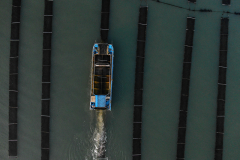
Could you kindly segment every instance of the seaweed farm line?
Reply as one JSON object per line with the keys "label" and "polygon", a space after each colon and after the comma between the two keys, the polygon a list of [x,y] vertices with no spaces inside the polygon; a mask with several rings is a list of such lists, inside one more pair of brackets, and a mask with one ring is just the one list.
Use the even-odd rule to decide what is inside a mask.
{"label": "seaweed farm line", "polygon": [[[105,0],[97,1],[93,0],[83,1],[48,1],[14,0],[10,2],[0,1],[2,21],[0,27],[1,35],[1,58],[0,83],[2,88],[0,92],[0,126],[1,130],[0,141],[0,160],[6,160],[10,158],[21,160],[41,160],[65,160],[159,160],[212,160],[240,160],[240,128],[236,127],[240,122],[240,110],[239,103],[240,87],[239,83],[240,71],[239,29],[240,17],[233,13],[238,11],[236,4],[240,5],[240,1],[231,1],[231,6],[223,6],[226,0],[213,1],[187,0],[181,1],[163,0],[164,2],[174,4],[175,6],[152,1],[148,1],[148,9],[143,7],[139,8],[140,1],[114,0]],[[91,47],[95,41],[102,43],[112,42],[115,50],[113,94],[112,110],[89,110],[90,71]],[[205,7],[211,10],[199,10]]]}
{"label": "seaweed farm line", "polygon": [[134,111],[133,118],[134,116],[133,123],[133,137],[132,144],[133,142],[132,149],[132,159],[135,160],[141,159],[141,149],[142,133],[141,135],[142,129],[142,112],[143,102],[142,104],[143,90],[144,70],[145,47],[146,39],[147,21],[147,17],[148,7],[146,6],[140,6],[139,11],[138,31],[137,42],[136,62],[135,73],[135,77],[134,98]]}
{"label": "seaweed farm line", "polygon": [[184,155],[185,147],[186,127],[188,106],[190,77],[192,57],[193,43],[194,32],[195,18],[193,17],[187,17],[187,22],[186,35],[185,44],[184,49],[185,47],[184,54],[183,68],[182,77],[182,82],[181,97],[179,115],[178,133],[177,150],[177,160],[180,159],[184,159],[185,157]]}
{"label": "seaweed farm line", "polygon": [[11,45],[10,54],[10,60],[9,81],[9,129],[8,148],[9,146],[8,153],[9,157],[14,157],[16,158],[18,154],[17,150],[18,146],[18,133],[17,129],[18,125],[18,60],[19,46],[20,36],[19,32],[20,28],[20,19],[21,5],[21,1],[18,1],[14,0],[12,3],[12,11],[11,30],[11,34],[10,47]]}
{"label": "seaweed farm line", "polygon": [[[107,137],[105,129],[104,121],[107,110],[103,110],[99,109],[101,110],[95,110],[96,114],[96,126],[93,135],[93,147],[91,153],[92,151],[92,156],[94,160],[106,160],[109,159],[105,157],[105,153],[106,151],[105,146],[107,141]],[[109,23],[110,5],[110,0],[102,0],[101,13],[101,25],[100,29],[101,41],[106,43],[108,40]]]}

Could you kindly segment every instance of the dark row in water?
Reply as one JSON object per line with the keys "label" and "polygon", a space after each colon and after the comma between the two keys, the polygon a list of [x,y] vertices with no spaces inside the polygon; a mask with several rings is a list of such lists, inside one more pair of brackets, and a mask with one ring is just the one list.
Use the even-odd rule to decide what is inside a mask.
{"label": "dark row in water", "polygon": [[51,81],[50,77],[51,69],[51,54],[52,46],[51,48],[52,34],[52,28],[53,8],[53,1],[51,1],[45,0],[44,20],[43,35],[43,50],[42,71],[42,101],[41,122],[41,160],[49,160],[49,155],[50,147],[49,143],[50,131],[50,91]]}
{"label": "dark row in water", "polygon": [[193,39],[194,34],[195,18],[193,17],[187,17],[187,23],[186,34],[185,43],[184,58],[183,62],[182,81],[181,96],[180,107],[179,116],[178,133],[177,150],[177,154],[176,158],[177,160],[181,160],[185,158],[184,154],[185,150],[185,143],[186,131],[186,127],[188,107],[189,91],[190,79],[191,65],[192,59]]}
{"label": "dark row in water", "polygon": [[219,66],[218,85],[218,89],[217,106],[217,110],[216,129],[216,133],[215,152],[215,160],[222,160],[223,148],[224,125],[225,109],[225,103],[226,85],[226,81],[227,63],[227,59],[228,39],[228,29],[229,19],[227,18],[222,18],[221,21],[220,41],[219,60]]}
{"label": "dark row in water", "polygon": [[[18,89],[18,53],[19,39],[20,17],[21,1],[13,0],[12,12],[11,35],[10,64],[10,68],[9,72],[10,76],[9,83],[9,156],[17,157],[17,111],[18,107],[17,103]],[[50,88],[51,50],[52,24],[52,13],[53,2],[51,1],[45,0],[44,22],[43,41],[43,55],[42,78],[42,112],[41,117],[42,121],[41,130],[41,138],[42,160],[49,160],[49,141],[50,101]],[[145,46],[147,21],[147,7],[141,7],[139,13],[138,35],[136,59],[134,106],[133,137],[133,160],[141,159],[141,136],[142,114],[143,77],[144,69]],[[187,25],[185,45],[185,50],[183,66],[182,81],[181,101],[179,117],[178,140],[177,159],[184,159],[186,125],[188,101],[189,87],[191,64],[192,51],[194,28],[195,18],[191,17],[187,17]],[[219,69],[218,92],[217,124],[216,131],[216,138],[215,159],[219,160],[222,159],[224,124],[224,117],[226,81],[227,57],[228,23],[228,18],[222,18],[221,23],[221,33],[220,48]],[[102,3],[101,36],[102,42],[107,42],[109,26],[109,20],[110,0],[103,0]]]}
{"label": "dark row in water", "polygon": [[[230,5],[230,0],[222,0],[222,5]],[[196,3],[196,0],[188,0],[188,2],[195,3]]]}
{"label": "dark row in water", "polygon": [[225,5],[230,5],[231,0],[222,0],[222,4]]}
{"label": "dark row in water", "polygon": [[110,0],[102,0],[101,18],[101,40],[103,43],[107,43],[108,39],[109,26],[109,22],[110,6]]}
{"label": "dark row in water", "polygon": [[[222,0],[222,5],[230,5],[230,0]],[[188,2],[195,3],[196,3],[196,0],[188,0]]]}
{"label": "dark row in water", "polygon": [[[218,87],[217,110],[216,130],[215,153],[215,160],[222,160],[223,148],[224,123],[225,111],[225,105],[226,83],[227,61],[228,38],[228,28],[229,18],[221,18],[221,27],[219,59],[219,70]],[[189,85],[191,65],[193,38],[195,18],[191,17],[187,17],[187,28],[185,46],[185,50],[183,66],[182,79],[182,83],[181,98],[179,118],[178,132],[177,151],[177,155],[176,160],[180,160],[185,158],[184,154],[185,150],[185,145],[187,114],[188,101],[189,89]]]}
{"label": "dark row in water", "polygon": [[[9,157],[17,157],[17,126],[18,122],[17,121],[18,99],[18,64],[19,42],[20,16],[21,10],[21,0],[13,0],[12,5],[12,13],[11,30],[10,53],[10,65],[9,76],[10,74],[9,83]],[[53,2],[51,1],[45,0],[44,24],[43,39],[43,58],[42,81],[42,110],[41,119],[42,123],[41,128],[41,134],[42,140],[41,138],[42,145],[41,143],[42,155],[42,160],[49,160],[49,121],[50,115],[49,111],[50,103],[50,75],[51,53],[51,47],[52,25],[52,8]]]}
{"label": "dark row in water", "polygon": [[143,89],[143,85],[144,65],[145,49],[146,37],[147,19],[147,15],[148,7],[140,7],[139,12],[138,32],[137,43],[136,63],[135,74],[135,81],[134,100],[134,104],[133,133],[133,144],[132,159],[135,160],[140,160],[141,158],[141,139],[142,117],[142,109],[143,103],[142,105]]}
{"label": "dark row in water", "polygon": [[18,145],[17,133],[18,119],[17,121],[18,103],[18,62],[19,44],[19,40],[20,20],[21,4],[21,0],[13,0],[12,3],[12,8],[11,29],[10,50],[10,59],[9,80],[9,157],[17,157],[17,143]]}
{"label": "dark row in water", "polygon": [[[221,27],[219,59],[219,70],[218,87],[217,110],[216,130],[215,153],[215,160],[222,160],[223,148],[224,123],[225,111],[225,104],[226,82],[227,60],[228,38],[228,28],[229,18],[221,18]],[[177,151],[177,155],[176,160],[180,160],[185,158],[184,154],[185,150],[185,145],[187,114],[189,88],[191,64],[192,50],[193,40],[194,28],[195,18],[191,17],[187,17],[187,26],[185,46],[184,61],[183,63],[182,82],[181,98],[179,118],[178,132]]]}
{"label": "dark row in water", "polygon": [[[181,9],[182,9],[195,12],[217,12],[231,14],[240,15],[240,13],[238,12],[234,12],[224,11],[226,10],[222,11],[214,11],[211,9],[204,9],[206,8],[200,9],[193,9],[180,6],[169,3],[159,0],[151,0],[165,5],[166,5],[174,7]],[[228,0],[222,0],[222,5],[230,6],[230,2],[232,1]],[[196,0],[188,0],[188,2],[196,4]]]}
{"label": "dark row in water", "polygon": [[[110,7],[110,0],[102,0],[101,17],[101,24],[100,28],[101,42],[104,43],[108,43],[108,39],[109,25]],[[100,124],[103,123],[104,123],[102,110],[100,110],[98,114],[98,121],[97,123],[98,127],[98,131],[101,136],[101,140],[99,141],[97,145],[99,145],[97,151],[97,157],[95,158],[104,159],[106,158],[106,151],[105,147],[106,143],[105,139],[104,126],[100,126],[105,124]],[[103,50],[102,52],[104,52]]]}
{"label": "dark row in water", "polygon": [[[222,5],[230,5],[231,0],[222,0]],[[188,0],[188,2],[192,3],[196,3],[196,0]],[[160,0],[156,0],[158,2],[162,2]]]}
{"label": "dark row in water", "polygon": [[195,3],[196,3],[196,0],[188,0],[188,2]]}

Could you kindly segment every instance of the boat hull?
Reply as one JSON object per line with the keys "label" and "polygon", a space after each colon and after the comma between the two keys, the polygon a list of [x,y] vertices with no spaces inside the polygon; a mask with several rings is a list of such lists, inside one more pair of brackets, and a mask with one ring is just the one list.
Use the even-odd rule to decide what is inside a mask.
{"label": "boat hull", "polygon": [[91,110],[102,109],[107,110],[111,110],[112,98],[112,92],[113,74],[113,70],[114,50],[112,44],[102,43],[96,43],[93,45],[92,56],[92,60],[91,77],[90,108]]}

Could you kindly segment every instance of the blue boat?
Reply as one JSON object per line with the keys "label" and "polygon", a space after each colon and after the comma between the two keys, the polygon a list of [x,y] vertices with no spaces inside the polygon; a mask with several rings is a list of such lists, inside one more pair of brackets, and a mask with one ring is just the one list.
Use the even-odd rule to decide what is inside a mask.
{"label": "blue boat", "polygon": [[91,80],[91,91],[90,104],[90,108],[91,110],[102,109],[107,110],[111,110],[112,91],[113,75],[113,67],[114,53],[114,49],[112,44],[102,43],[95,43],[93,46],[92,55],[92,59]]}

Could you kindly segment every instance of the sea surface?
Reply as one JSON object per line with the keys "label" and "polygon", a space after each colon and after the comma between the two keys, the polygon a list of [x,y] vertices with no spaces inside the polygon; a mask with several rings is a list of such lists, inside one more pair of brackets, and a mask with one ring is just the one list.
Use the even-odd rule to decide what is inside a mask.
{"label": "sea surface", "polygon": [[[96,144],[102,141],[97,138],[103,138],[107,157],[111,160],[131,160],[132,146],[133,99],[134,95],[135,62],[138,21],[138,13],[140,4],[147,4],[149,8],[146,46],[143,105],[142,148],[142,160],[176,160],[177,134],[183,58],[187,15],[196,17],[190,88],[189,104],[187,124],[185,160],[213,160],[214,158],[217,93],[218,65],[220,34],[220,18],[229,16],[229,39],[226,102],[226,110],[223,160],[240,160],[240,44],[240,17],[232,14],[223,14],[221,11],[240,12],[240,1],[232,0],[230,6],[222,6],[221,0],[197,0],[197,4],[190,4],[185,0],[162,0],[165,2],[190,9],[210,9],[221,12],[202,13],[189,11],[149,0],[111,0],[109,43],[113,43],[115,51],[112,112],[100,113],[89,110],[91,53],[93,43],[100,41],[101,0],[54,0],[54,9],[52,47],[51,88],[50,160],[91,160],[95,157]],[[41,99],[43,22],[44,0],[22,0],[19,62],[18,137],[18,160],[40,160],[41,154]],[[0,0],[0,142],[0,160],[8,160],[8,126],[9,70],[11,7],[11,0]]]}

